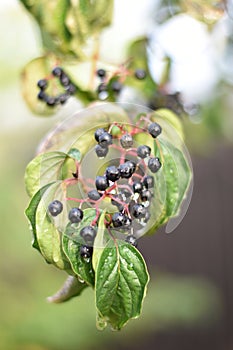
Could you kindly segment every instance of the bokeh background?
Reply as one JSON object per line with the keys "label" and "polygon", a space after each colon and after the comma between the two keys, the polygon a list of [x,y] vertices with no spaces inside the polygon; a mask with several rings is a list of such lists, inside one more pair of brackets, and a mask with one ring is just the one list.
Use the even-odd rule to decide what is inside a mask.
{"label": "bokeh background", "polygon": [[[233,232],[232,228],[233,168],[233,119],[232,115],[233,99],[233,39],[232,3],[223,2],[212,12],[204,6],[190,17],[190,9],[184,8],[185,14],[180,15],[176,2],[162,1],[117,0],[113,26],[102,34],[103,50],[107,58],[121,59],[129,41],[141,35],[149,34],[151,39],[148,50],[151,72],[156,82],[160,79],[164,56],[169,55],[171,62],[170,82],[168,87],[171,94],[180,91],[183,97],[183,105],[189,114],[182,116],[186,132],[186,142],[192,158],[194,173],[194,192],[188,212],[182,222],[171,234],[166,234],[162,228],[155,236],[141,238],[139,247],[148,264],[151,277],[148,293],[140,319],[133,321],[119,333],[108,330],[102,332],[96,331],[95,322],[94,297],[91,290],[86,290],[81,297],[60,305],[49,305],[45,298],[56,291],[66,279],[66,274],[46,264],[38,253],[31,248],[31,238],[24,212],[28,200],[24,187],[24,171],[27,164],[33,157],[39,141],[55,123],[69,115],[71,106],[66,107],[55,116],[49,118],[37,117],[29,111],[21,96],[20,73],[26,63],[41,53],[41,46],[38,28],[19,3],[15,0],[0,0],[0,28],[1,38],[0,61],[0,96],[1,102],[0,125],[0,221],[1,225],[0,282],[0,350],[37,350],[116,349],[191,349],[233,350]],[[211,1],[206,1],[204,5],[213,5]],[[151,103],[156,105],[156,97]]]}

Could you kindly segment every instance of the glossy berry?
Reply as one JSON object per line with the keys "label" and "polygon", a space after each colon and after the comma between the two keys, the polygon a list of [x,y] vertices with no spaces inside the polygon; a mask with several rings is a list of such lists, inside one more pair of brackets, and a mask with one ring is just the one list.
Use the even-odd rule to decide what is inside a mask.
{"label": "glossy berry", "polygon": [[106,171],[106,175],[107,179],[114,182],[118,180],[120,177],[120,172],[118,168],[114,166],[110,166],[108,167],[107,167]]}
{"label": "glossy berry", "polygon": [[112,135],[107,132],[102,133],[99,137],[99,145],[103,147],[106,147],[112,144]]}
{"label": "glossy berry", "polygon": [[140,182],[137,182],[133,183],[133,189],[134,193],[140,193],[143,189],[143,184]]}
{"label": "glossy berry", "polygon": [[143,202],[146,201],[150,201],[152,197],[152,194],[150,190],[145,189],[140,193],[140,197]]}
{"label": "glossy berry", "polygon": [[47,80],[46,79],[42,79],[38,81],[37,85],[41,90],[45,90],[47,88],[48,84]]}
{"label": "glossy berry", "polygon": [[93,248],[85,245],[81,245],[80,248],[80,256],[85,259],[87,259],[91,258],[93,252]]}
{"label": "glossy berry", "polygon": [[49,213],[53,216],[54,216],[54,217],[58,215],[62,212],[63,208],[63,204],[59,201],[57,200],[55,200],[49,204],[48,209]]}
{"label": "glossy berry", "polygon": [[100,145],[96,145],[95,147],[95,151],[98,157],[100,158],[104,158],[107,154],[109,150],[108,147],[101,147]]}
{"label": "glossy berry", "polygon": [[60,77],[62,75],[63,71],[61,67],[56,67],[52,70],[52,74],[56,77]]}
{"label": "glossy berry", "polygon": [[146,208],[141,204],[135,204],[132,208],[132,215],[136,218],[143,218],[146,214]]}
{"label": "glossy berry", "polygon": [[58,101],[58,99],[57,98],[52,96],[48,96],[46,100],[47,105],[50,107],[52,107],[56,105]]}
{"label": "glossy berry", "polygon": [[142,158],[143,159],[149,156],[150,156],[151,152],[151,148],[149,146],[145,145],[142,145],[137,148],[137,153],[138,157]]}
{"label": "glossy berry", "polygon": [[97,176],[95,182],[95,183],[97,190],[103,191],[107,189],[109,187],[109,183],[108,179],[104,176]]}
{"label": "glossy berry", "polygon": [[133,174],[136,168],[136,164],[132,161],[128,161],[124,163],[119,166],[119,168],[120,174],[122,178],[130,178]]}
{"label": "glossy berry", "polygon": [[102,83],[98,85],[97,90],[98,93],[105,92],[107,91],[107,85],[104,83]]}
{"label": "glossy berry", "polygon": [[137,79],[141,80],[145,79],[146,75],[146,74],[145,70],[141,69],[136,69],[134,74]]}
{"label": "glossy berry", "polygon": [[81,222],[81,221],[83,218],[83,211],[81,209],[77,208],[72,208],[69,212],[68,217],[71,223],[77,223]]}
{"label": "glossy berry", "polygon": [[95,189],[90,191],[87,193],[88,198],[95,201],[99,200],[101,198],[101,194],[96,190]]}
{"label": "glossy berry", "polygon": [[128,235],[125,240],[125,242],[126,242],[136,247],[137,247],[137,241],[136,237],[132,235]]}
{"label": "glossy berry", "polygon": [[68,93],[72,95],[73,94],[76,92],[76,88],[74,84],[70,83],[67,87],[66,89]]}
{"label": "glossy berry", "polygon": [[80,232],[80,235],[84,240],[87,244],[91,244],[93,243],[97,233],[95,228],[91,226],[85,226],[87,227],[83,227]]}
{"label": "glossy berry", "polygon": [[98,69],[97,72],[96,71],[98,77],[100,78],[104,78],[106,75],[106,71],[103,69]]}
{"label": "glossy berry", "polygon": [[155,157],[157,158],[150,158],[148,162],[148,167],[151,171],[152,173],[156,173],[161,167],[161,163],[159,159],[160,158]]}
{"label": "glossy berry", "polygon": [[120,212],[116,212],[118,213],[114,213],[112,217],[112,223],[115,228],[120,227],[126,226],[130,226],[131,222],[131,219],[126,215]]}
{"label": "glossy berry", "polygon": [[155,123],[151,123],[148,127],[148,131],[153,138],[155,138],[161,134],[162,130],[161,126],[159,124]]}
{"label": "glossy berry", "polygon": [[42,89],[38,94],[37,97],[38,99],[43,101],[46,102],[47,102],[48,96]]}
{"label": "glossy berry", "polygon": [[70,80],[68,76],[63,72],[60,77],[60,82],[62,86],[67,87],[70,85]]}
{"label": "glossy berry", "polygon": [[122,136],[120,139],[120,143],[123,148],[127,149],[132,147],[133,145],[133,139],[131,135],[127,133],[123,135]]}
{"label": "glossy berry", "polygon": [[106,130],[102,128],[99,128],[95,131],[94,136],[96,141],[99,142],[99,138],[102,134],[106,132]]}
{"label": "glossy berry", "polygon": [[58,97],[59,102],[60,104],[64,104],[69,98],[70,96],[66,93],[62,93],[64,94],[60,94]]}
{"label": "glossy berry", "polygon": [[119,81],[115,81],[113,82],[112,82],[111,86],[111,90],[116,93],[120,93],[120,90],[121,92],[123,86],[122,85]]}
{"label": "glossy berry", "polygon": [[143,185],[144,185],[146,189],[153,188],[154,186],[154,177],[152,176],[146,176],[143,180]]}

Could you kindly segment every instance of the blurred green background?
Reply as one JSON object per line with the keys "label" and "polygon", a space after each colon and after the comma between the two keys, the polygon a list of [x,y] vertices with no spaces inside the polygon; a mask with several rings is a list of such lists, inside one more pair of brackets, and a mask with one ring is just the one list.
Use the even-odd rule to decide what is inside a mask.
{"label": "blurred green background", "polygon": [[[233,164],[232,149],[232,119],[231,112],[232,89],[231,84],[220,79],[208,101],[202,105],[198,118],[185,119],[187,141],[192,157],[195,177],[193,198],[188,213],[178,228],[171,235],[166,235],[162,230],[155,236],[142,239],[139,247],[148,263],[151,277],[148,293],[140,319],[131,322],[119,333],[108,330],[103,332],[97,331],[95,325],[94,297],[92,290],[85,290],[81,297],[60,305],[51,305],[46,302],[46,297],[59,289],[66,277],[64,273],[46,264],[38,253],[31,248],[31,238],[24,212],[28,199],[24,189],[24,171],[27,164],[33,157],[38,143],[47,131],[58,121],[71,111],[65,107],[63,113],[47,119],[31,115],[20,94],[20,71],[29,60],[40,54],[40,41],[38,30],[16,0],[6,1],[1,0],[0,9],[1,48],[0,53],[0,94],[1,98],[0,157],[1,164],[0,185],[1,248],[0,261],[0,350],[63,350],[111,348],[120,349],[158,348],[162,350],[169,349],[233,349],[233,306],[232,299],[233,291],[232,272],[233,268],[232,249],[233,243],[231,221],[233,188],[232,183]],[[123,10],[125,19],[130,10],[134,16],[131,0],[124,8],[124,1],[119,1],[116,12],[119,20],[119,13]],[[141,33],[132,24],[131,32],[124,32],[127,40]],[[141,16],[140,1],[136,1],[134,22]]]}

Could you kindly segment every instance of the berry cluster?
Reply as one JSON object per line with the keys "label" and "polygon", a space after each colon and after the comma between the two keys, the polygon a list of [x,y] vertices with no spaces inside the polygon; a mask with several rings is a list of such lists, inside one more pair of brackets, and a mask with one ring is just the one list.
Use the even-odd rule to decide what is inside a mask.
{"label": "berry cluster", "polygon": [[40,90],[37,96],[39,100],[44,101],[48,106],[53,107],[56,105],[61,104],[61,105],[65,103],[69,98],[72,95],[76,92],[76,86],[73,84],[68,76],[61,67],[56,67],[51,71],[52,77],[58,78],[61,86],[64,88],[64,92],[57,95],[58,96],[53,96],[49,95],[46,91],[48,87],[48,81],[51,79],[42,79],[37,82],[37,85]]}
{"label": "berry cluster", "polygon": [[[125,241],[137,247],[137,238],[135,233],[139,227],[145,226],[150,218],[150,207],[153,196],[153,190],[155,182],[153,174],[157,172],[161,167],[161,163],[159,158],[152,155],[151,148],[147,145],[139,145],[136,149],[134,146],[134,136],[139,132],[139,128],[134,127],[129,131],[117,123],[113,123],[108,130],[101,128],[95,129],[94,138],[98,143],[95,148],[96,155],[100,158],[105,157],[111,146],[120,152],[120,158],[111,162],[105,169],[102,175],[96,176],[94,183],[95,187],[87,191],[87,198],[82,199],[70,198],[65,199],[79,202],[79,207],[75,207],[70,210],[68,214],[68,219],[71,224],[79,224],[83,219],[84,213],[81,207],[87,203],[96,209],[96,218],[89,225],[84,227],[80,230],[79,234],[84,243],[80,248],[80,256],[89,259],[92,254],[94,240],[96,236],[99,217],[101,212],[99,208],[101,202],[107,199],[111,201],[112,209],[106,213],[106,218],[105,222],[106,228],[114,234],[114,232],[120,232],[126,235]],[[152,138],[156,138],[161,134],[162,130],[159,124],[146,120],[148,124],[146,130]],[[48,205],[48,212],[55,217],[61,213],[63,209],[63,205],[59,200],[55,200]],[[111,133],[113,126],[119,127],[119,134],[113,136]],[[79,172],[79,177],[74,181],[83,181]]]}
{"label": "berry cluster", "polygon": [[99,79],[100,79],[100,83],[97,88],[97,91],[99,99],[104,100],[110,96],[108,95],[112,95],[117,96],[122,90],[124,86],[123,83],[127,75],[131,75],[133,74],[136,79],[141,80],[145,79],[146,78],[146,74],[145,70],[141,69],[137,69],[133,72],[130,72],[126,70],[122,72],[117,72],[111,76],[107,76],[107,74],[106,70],[102,69],[98,69],[96,73]]}

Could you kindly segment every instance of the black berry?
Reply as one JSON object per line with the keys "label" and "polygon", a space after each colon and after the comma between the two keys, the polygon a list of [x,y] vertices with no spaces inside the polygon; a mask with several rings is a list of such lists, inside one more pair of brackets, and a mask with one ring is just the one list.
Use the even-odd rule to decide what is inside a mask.
{"label": "black berry", "polygon": [[106,71],[103,69],[98,69],[97,72],[96,71],[98,77],[100,78],[104,78],[106,75]]}
{"label": "black berry", "polygon": [[150,156],[151,152],[151,148],[149,146],[145,145],[142,145],[137,148],[137,153],[138,157],[142,158],[143,159],[149,156]]}
{"label": "black berry", "polygon": [[132,161],[128,161],[124,163],[119,166],[120,174],[122,178],[130,178],[133,174],[136,168],[136,164]]}
{"label": "black berry", "polygon": [[99,137],[99,145],[103,147],[106,147],[112,144],[112,135],[107,132],[102,133]]}
{"label": "black berry", "polygon": [[120,172],[118,168],[114,166],[110,166],[108,167],[107,167],[106,171],[106,175],[107,179],[114,182],[118,180],[120,177]]}
{"label": "black berry", "polygon": [[95,228],[91,226],[85,226],[87,227],[83,227],[80,232],[80,235],[84,240],[87,244],[91,244],[93,243],[97,233]]}
{"label": "black berry", "polygon": [[141,192],[143,188],[143,184],[140,182],[136,182],[134,183],[133,184],[133,189],[134,193],[140,193]]}
{"label": "black berry", "polygon": [[107,154],[109,150],[108,147],[101,147],[100,145],[96,145],[95,147],[95,151],[98,157],[100,158],[104,158]]}
{"label": "black berry", "polygon": [[66,89],[68,93],[72,94],[71,95],[75,93],[76,92],[76,88],[74,84],[70,83],[67,87]]}
{"label": "black berry", "polygon": [[136,237],[135,237],[132,235],[128,235],[125,240],[125,242],[126,242],[136,247],[137,247],[137,241]]}
{"label": "black berry", "polygon": [[102,134],[106,132],[106,130],[102,128],[99,128],[95,131],[94,136],[96,141],[99,142],[99,138]]}
{"label": "black berry", "polygon": [[47,80],[46,79],[42,79],[38,81],[37,85],[41,90],[45,90],[47,88],[48,84]]}
{"label": "black berry", "polygon": [[81,222],[81,221],[83,218],[83,211],[81,209],[77,208],[72,208],[69,212],[68,217],[71,223],[77,223]]}
{"label": "black berry", "polygon": [[68,99],[70,96],[66,93],[62,93],[64,94],[60,94],[58,97],[59,102],[60,104],[64,104]]}
{"label": "black berry", "polygon": [[95,189],[90,191],[87,193],[88,198],[95,201],[99,200],[101,198],[101,194],[96,190]]}
{"label": "black berry", "polygon": [[154,177],[152,176],[146,176],[143,180],[143,185],[144,185],[146,189],[153,188],[154,186]]}
{"label": "black berry", "polygon": [[80,256],[85,259],[87,259],[91,258],[93,252],[93,248],[85,245],[81,245],[80,248]]}
{"label": "black berry", "polygon": [[63,204],[59,201],[57,200],[55,200],[49,204],[48,209],[49,213],[53,216],[54,216],[54,217],[58,215],[62,212],[63,208]]}
{"label": "black berry", "polygon": [[133,139],[131,135],[127,133],[123,135],[122,136],[120,139],[121,146],[126,149],[129,148],[131,148],[133,145]]}
{"label": "black berry", "polygon": [[48,96],[42,89],[38,94],[37,97],[38,99],[43,101],[47,102]]}
{"label": "black berry", "polygon": [[152,192],[151,194],[150,190],[145,189],[140,193],[140,197],[143,202],[146,201],[150,201],[152,197]]}
{"label": "black berry", "polygon": [[52,107],[56,105],[58,101],[58,99],[57,98],[52,96],[48,96],[46,100],[47,105],[50,107]]}
{"label": "black berry", "polygon": [[113,82],[112,82],[111,86],[111,90],[116,93],[120,93],[120,90],[121,92],[123,86],[122,85],[119,81],[115,81]]}
{"label": "black berry", "polygon": [[130,226],[131,224],[131,219],[126,215],[120,212],[116,212],[118,213],[114,213],[112,217],[112,223],[115,228],[120,227],[126,226]]}
{"label": "black berry", "polygon": [[161,167],[161,163],[159,159],[160,158],[155,157],[157,158],[150,158],[148,162],[148,168],[152,171],[150,172],[156,173]]}
{"label": "black berry", "polygon": [[60,77],[60,82],[62,86],[67,87],[70,85],[70,80],[68,76],[63,72]]}
{"label": "black berry", "polygon": [[107,85],[103,83],[102,83],[98,85],[97,90],[98,93],[105,92],[107,91]]}
{"label": "black berry", "polygon": [[56,67],[52,70],[52,74],[56,77],[60,77],[61,76],[63,72],[62,68],[58,67]]}
{"label": "black berry", "polygon": [[137,79],[142,80],[146,77],[146,73],[145,70],[141,69],[136,69],[134,74]]}
{"label": "black berry", "polygon": [[107,189],[109,187],[109,183],[108,179],[104,176],[97,176],[95,182],[95,183],[97,190],[103,191]]}
{"label": "black berry", "polygon": [[153,138],[155,138],[159,135],[161,134],[162,130],[161,126],[159,124],[155,123],[151,123],[148,127],[148,131]]}
{"label": "black berry", "polygon": [[132,208],[132,215],[136,218],[143,218],[146,214],[146,209],[143,205],[139,204],[135,204]]}

